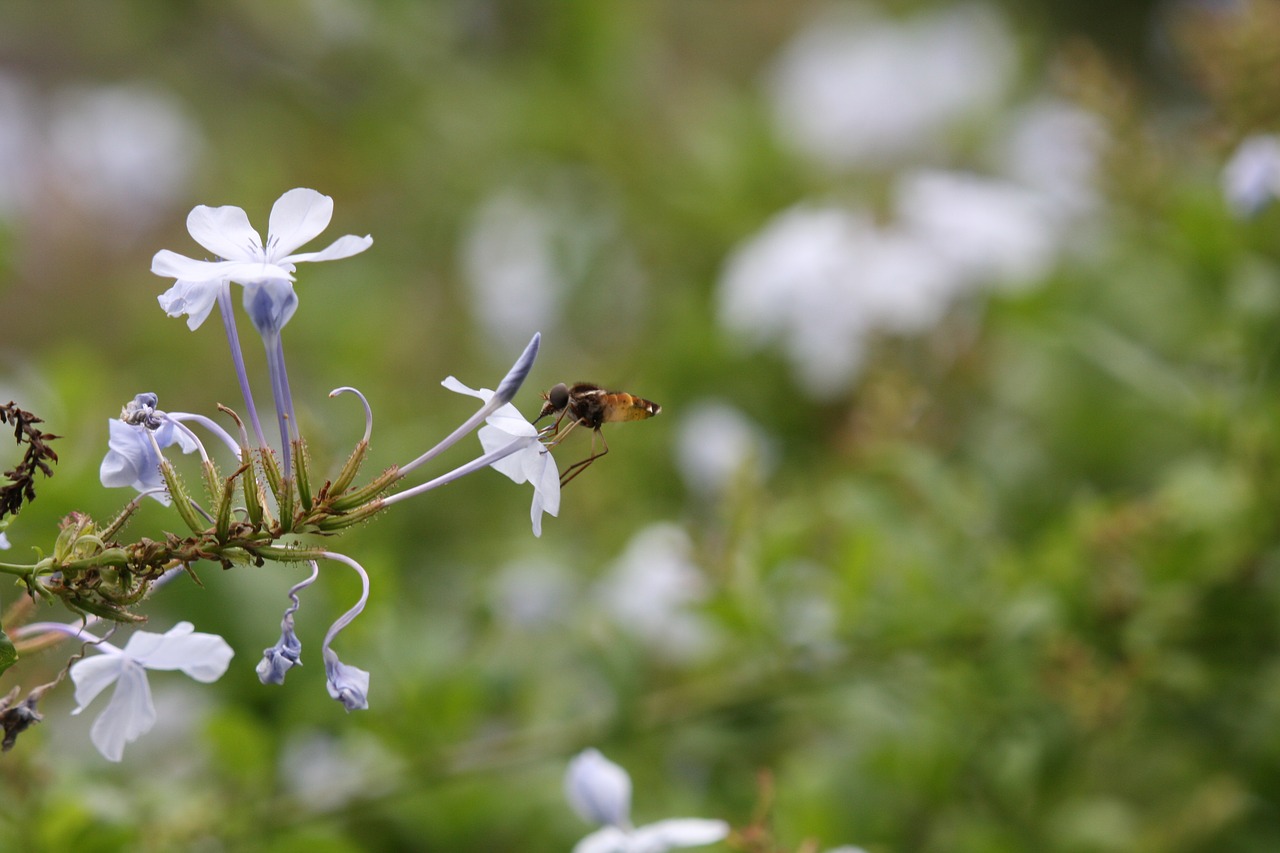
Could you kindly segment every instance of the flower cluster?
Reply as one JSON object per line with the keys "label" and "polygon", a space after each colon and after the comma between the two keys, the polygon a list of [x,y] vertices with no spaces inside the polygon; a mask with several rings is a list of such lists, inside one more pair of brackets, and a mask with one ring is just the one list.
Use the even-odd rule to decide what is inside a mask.
{"label": "flower cluster", "polygon": [[[112,699],[93,725],[92,740],[106,759],[120,761],[125,746],[152,728],[156,715],[146,675],[148,670],[180,669],[199,681],[214,681],[224,673],[234,652],[221,638],[182,622],[162,635],[139,630],[119,649],[86,631],[95,621],[140,622],[132,606],[203,559],[228,567],[249,563],[308,564],[311,574],[291,589],[277,642],[265,650],[256,670],[263,684],[282,684],[291,668],[302,664],[303,645],[294,624],[304,590],[319,579],[321,562],[345,564],[361,578],[360,598],[328,628],[321,645],[328,692],[349,712],[369,707],[370,672],[342,661],[332,646],[339,633],[363,611],[370,594],[370,575],[359,562],[335,550],[298,544],[297,536],[331,537],[398,503],[490,466],[519,483],[530,482],[534,490],[531,512],[533,532],[540,536],[543,513],[558,513],[560,481],[549,438],[510,405],[536,359],[541,337],[536,334],[495,389],[473,390],[450,375],[442,382],[447,389],[481,400],[481,408],[436,445],[409,462],[391,467],[363,485],[355,483],[372,434],[372,409],[357,389],[344,387],[330,394],[355,393],[366,409],[366,431],[336,476],[320,484],[312,481],[305,439],[297,424],[284,357],[283,330],[299,306],[295,275],[299,264],[348,258],[368,250],[373,238],[346,234],[319,251],[299,251],[327,227],[333,215],[332,198],[302,187],[285,192],[272,207],[265,241],[241,208],[197,206],[186,220],[191,236],[215,257],[204,261],[163,249],[153,257],[152,272],[175,281],[159,298],[160,307],[196,331],[217,306],[243,398],[245,417],[219,405],[231,429],[202,414],[163,411],[157,393],[138,393],[109,424],[108,450],[99,470],[103,486],[133,488],[138,494],[117,519],[104,526],[79,513],[67,518],[51,555],[32,565],[4,564],[4,570],[22,578],[34,596],[60,599],[84,618],[77,624],[39,622],[7,629],[21,643],[39,643],[54,634],[90,642],[96,652],[69,664],[80,712],[113,683]],[[241,307],[264,344],[277,435],[274,443],[267,437],[241,349],[231,285],[241,286]],[[174,509],[188,529],[188,535],[121,543],[116,536],[146,496]],[[402,488],[404,479],[478,428],[483,452],[473,460],[418,485]],[[189,490],[167,454],[175,448],[183,454],[199,454],[205,498]],[[37,450],[52,436],[35,431]],[[207,450],[201,435],[214,437],[216,446]],[[32,707],[22,726],[38,718]]]}

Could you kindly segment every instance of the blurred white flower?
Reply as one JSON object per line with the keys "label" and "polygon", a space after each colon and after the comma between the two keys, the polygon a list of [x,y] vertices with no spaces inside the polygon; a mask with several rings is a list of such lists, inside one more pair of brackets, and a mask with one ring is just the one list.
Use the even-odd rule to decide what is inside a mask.
{"label": "blurred white flower", "polygon": [[1223,171],[1222,178],[1223,193],[1230,208],[1238,217],[1248,217],[1256,214],[1280,194],[1280,138],[1272,134],[1255,134],[1244,139],[1236,149]]}
{"label": "blurred white flower", "polygon": [[728,836],[729,826],[724,821],[693,818],[667,819],[637,828],[630,823],[631,780],[625,770],[592,748],[584,751],[570,761],[565,776],[565,792],[571,806],[583,819],[603,826],[575,844],[573,853],[663,853],[672,849],[700,846],[717,842]]}
{"label": "blurred white flower", "polygon": [[839,208],[799,205],[779,214],[729,256],[719,283],[719,313],[722,324],[757,347],[776,341],[789,356],[803,389],[815,397],[830,397],[843,391],[861,370],[868,339],[876,330],[904,333],[929,328],[944,314],[961,282],[945,259],[911,233],[877,226],[868,215]]}
{"label": "blurred white flower", "polygon": [[9,541],[5,532],[0,532],[0,550],[7,550],[11,548],[11,544]]}
{"label": "blurred white flower", "polygon": [[49,125],[48,164],[61,192],[114,230],[146,228],[182,194],[199,160],[202,147],[201,133],[175,96],[144,83],[128,83],[119,85],[67,90],[54,97]]}
{"label": "blurred white flower", "polygon": [[685,407],[677,426],[676,454],[680,473],[689,491],[710,497],[720,495],[746,475],[762,478],[772,459],[771,444],[762,429],[734,406],[719,400],[704,400]]}
{"label": "blurred white flower", "polygon": [[121,761],[124,746],[152,729],[158,719],[145,670],[181,670],[197,681],[208,683],[215,681],[225,673],[234,652],[221,636],[195,632],[192,623],[180,622],[163,635],[137,630],[122,650],[104,641],[90,647],[101,654],[76,661],[70,668],[70,675],[76,686],[75,697],[78,707],[71,713],[79,715],[107,686],[116,685],[110,701],[91,727],[91,739],[102,755],[112,761]]}
{"label": "blurred white flower", "polygon": [[18,216],[30,202],[35,189],[38,172],[36,165],[39,131],[36,116],[36,97],[19,79],[0,73],[0,218],[12,219]]}
{"label": "blurred white flower", "polygon": [[[474,317],[480,328],[499,343],[513,344],[527,339],[536,328],[549,332],[566,323],[575,323],[578,339],[604,320],[638,313],[646,296],[645,277],[610,186],[588,170],[563,169],[524,180],[521,185],[500,187],[478,205],[458,246],[458,259]],[[642,332],[612,323],[608,333],[610,342]]]}
{"label": "blurred white flower", "polygon": [[521,558],[506,564],[495,576],[490,586],[489,601],[501,624],[511,626],[517,631],[556,626],[572,611],[577,585],[567,569],[556,562],[534,558]]}
{"label": "blurred white flower", "polygon": [[755,347],[777,342],[790,359],[802,388],[813,397],[830,397],[845,391],[860,372],[868,343],[876,333],[917,334],[938,324],[957,297],[974,290],[1034,284],[1051,271],[1070,235],[1071,217],[1045,194],[1010,181],[961,172],[922,170],[902,174],[895,187],[894,220],[878,225],[867,213],[830,206],[798,205],[776,216],[728,256],[719,284],[719,316],[723,325]]}
{"label": "blurred white flower", "polygon": [[1055,262],[1063,235],[1060,217],[1044,196],[1012,183],[968,173],[933,170],[923,170],[904,175],[897,184],[896,199],[900,226],[918,238],[921,244],[942,257],[955,281],[971,286],[1031,284],[1044,276]]}
{"label": "blurred white flower", "polygon": [[567,283],[555,250],[557,223],[552,213],[521,194],[506,189],[486,200],[477,211],[462,244],[462,267],[476,313],[486,332],[502,341],[526,339],[533,330],[554,327]]}
{"label": "blurred white flower", "polygon": [[991,159],[1002,174],[1025,187],[1039,192],[1059,211],[1074,218],[1095,212],[1101,203],[1096,184],[1099,159],[1107,140],[1105,127],[1098,116],[1062,100],[1045,98],[1020,108],[1014,113],[1010,124],[991,146]]}
{"label": "blurred white flower", "polygon": [[291,734],[283,745],[279,761],[279,774],[282,786],[295,802],[312,812],[323,812],[338,808],[357,798],[367,798],[393,789],[401,770],[401,761],[386,750],[376,738],[363,736],[357,732],[346,732],[341,739],[314,730],[298,734]]}
{"label": "blurred white flower", "polygon": [[1009,88],[1016,68],[1016,53],[1012,37],[1002,17],[989,6],[974,4],[936,11],[901,21],[881,19],[865,6],[852,16],[838,17],[828,12],[796,35],[783,50],[769,76],[768,88],[779,133],[799,151],[832,168],[888,165],[939,147],[946,133],[963,120],[975,118],[996,105]]}
{"label": "blurred white flower", "polygon": [[674,523],[657,523],[635,534],[594,591],[601,607],[619,627],[640,639],[656,652],[677,660],[688,660],[709,653],[716,640],[711,625],[693,608],[708,597],[707,584],[702,572],[693,560],[693,545],[686,533]]}

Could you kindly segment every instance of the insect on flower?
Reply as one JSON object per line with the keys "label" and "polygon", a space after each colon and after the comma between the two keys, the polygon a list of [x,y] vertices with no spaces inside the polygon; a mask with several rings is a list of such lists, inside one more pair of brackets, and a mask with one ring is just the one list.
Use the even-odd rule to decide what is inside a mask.
{"label": "insect on flower", "polygon": [[[555,447],[576,427],[582,425],[592,429],[591,455],[565,469],[561,476],[562,487],[583,471],[594,461],[607,453],[609,449],[601,430],[603,424],[647,419],[661,412],[661,405],[625,392],[607,390],[595,384],[581,382],[570,385],[559,383],[542,395],[545,401],[535,423],[545,417],[554,416],[556,421],[540,431],[546,446]],[[595,440],[598,435],[604,447],[597,453],[595,449]],[[567,416],[570,422],[561,429]]]}

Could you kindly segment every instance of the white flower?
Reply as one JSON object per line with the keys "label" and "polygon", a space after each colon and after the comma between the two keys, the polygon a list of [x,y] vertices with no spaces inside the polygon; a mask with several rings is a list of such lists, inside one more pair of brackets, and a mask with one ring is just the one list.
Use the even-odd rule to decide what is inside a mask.
{"label": "white flower", "polygon": [[608,614],[617,626],[669,659],[692,660],[704,656],[715,647],[718,635],[697,608],[709,596],[708,582],[693,556],[694,546],[687,533],[675,523],[655,523],[636,533],[596,587],[595,596],[602,611]]}
{"label": "white flower", "polygon": [[[162,489],[165,485],[160,469],[161,458],[147,433],[149,428],[140,424],[129,424],[119,419],[111,419],[109,423],[109,449],[100,466],[100,480],[103,486],[110,488],[130,486],[140,492],[151,492],[151,496],[166,506],[171,502],[166,492],[153,490]],[[161,450],[176,443],[186,454],[198,449],[195,440],[184,430],[178,427],[172,421],[166,420],[153,434]]]}
{"label": "white flower", "polygon": [[1097,187],[1099,162],[1108,140],[1106,129],[1098,116],[1066,101],[1050,98],[1041,98],[1015,111],[1008,126],[990,145],[990,162],[997,171],[1025,187],[1038,191],[1058,210],[1074,220],[1096,215],[1103,202]]}
{"label": "white flower", "polygon": [[1055,262],[1064,238],[1061,215],[1043,194],[1006,181],[963,172],[935,170],[920,170],[901,177],[896,188],[896,207],[902,227],[942,258],[958,280],[968,286],[1032,284],[1047,274]]}
{"label": "white flower", "polygon": [[882,166],[937,149],[954,125],[990,110],[999,101],[1012,81],[1016,56],[1013,40],[1003,19],[987,5],[970,5],[897,21],[879,19],[868,11],[842,18],[842,12],[826,13],[792,39],[779,58],[769,77],[769,93],[779,134],[802,153],[831,168]]}
{"label": "white flower", "polygon": [[11,548],[11,544],[9,541],[5,532],[0,532],[0,550],[7,550]]}
{"label": "white flower", "polygon": [[869,337],[878,330],[902,333],[927,329],[943,315],[958,286],[957,277],[940,256],[909,233],[877,225],[867,213],[828,206],[799,205],[777,215],[729,256],[719,284],[719,318],[730,330],[745,335],[754,347],[777,340],[788,354],[806,391],[817,397],[830,397],[844,390],[861,369]]}
{"label": "white flower", "polygon": [[296,263],[339,259],[358,254],[372,245],[371,237],[344,236],[318,252],[294,253],[297,249],[317,236],[329,225],[333,210],[333,199],[312,189],[296,188],[286,192],[275,202],[270,215],[267,240],[264,244],[258,232],[253,229],[244,210],[235,206],[210,207],[199,204],[187,217],[188,230],[195,240],[222,260],[216,261],[196,260],[168,250],[160,250],[153,258],[152,273],[178,280],[158,301],[170,316],[189,315],[188,325],[195,329],[207,316],[224,281],[233,281],[249,286],[271,281],[292,281]]}
{"label": "white flower", "polygon": [[[542,513],[558,515],[560,500],[559,473],[551,453],[539,442],[538,431],[512,404],[506,403],[486,418],[486,425],[478,429],[478,436],[486,453],[497,451],[508,446],[515,441],[524,441],[524,447],[494,462],[491,467],[518,483],[530,482],[535,490],[531,510],[532,527],[536,537],[541,535]],[[495,393],[489,389],[471,389],[450,375],[441,384],[452,391],[478,398],[487,403]]]}
{"label": "white flower", "polygon": [[692,818],[669,819],[636,828],[630,822],[631,781],[625,770],[607,759],[597,749],[587,749],[570,761],[565,778],[565,792],[570,804],[579,815],[589,822],[603,824],[602,828],[585,837],[575,845],[573,853],[663,853],[672,849],[707,845],[723,839],[729,834],[729,826],[724,821]]}
{"label": "white flower", "polygon": [[1223,192],[1230,207],[1237,216],[1246,217],[1256,214],[1280,193],[1280,138],[1271,134],[1255,134],[1242,141],[1225,167],[1222,176]]}
{"label": "white flower", "polygon": [[685,407],[684,414],[679,421],[676,451],[679,471],[689,491],[709,497],[721,496],[745,479],[758,480],[771,465],[773,454],[769,440],[760,427],[734,406],[721,400],[704,400]]}
{"label": "white flower", "polygon": [[205,633],[194,633],[193,624],[183,621],[164,634],[141,631],[135,632],[123,649],[104,642],[92,646],[100,655],[85,658],[71,665],[70,674],[76,686],[75,695],[78,707],[71,713],[80,714],[96,696],[113,683],[116,687],[107,706],[94,722],[91,731],[92,741],[103,756],[112,761],[120,761],[126,744],[134,741],[153,727],[157,718],[145,670],[180,670],[197,681],[210,683],[223,676],[234,653],[230,646],[219,636]]}
{"label": "white flower", "polygon": [[201,160],[202,138],[199,130],[179,98],[148,83],[137,82],[90,88],[78,87],[54,94],[50,101],[46,167],[55,179],[59,197],[69,199],[107,228],[117,233],[141,233],[179,197]]}

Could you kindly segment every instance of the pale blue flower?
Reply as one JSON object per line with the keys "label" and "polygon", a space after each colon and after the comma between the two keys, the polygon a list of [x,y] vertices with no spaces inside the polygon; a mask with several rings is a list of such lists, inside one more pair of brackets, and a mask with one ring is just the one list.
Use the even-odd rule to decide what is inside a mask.
{"label": "pale blue flower", "polygon": [[672,849],[700,846],[717,842],[728,836],[729,826],[724,821],[693,818],[669,819],[634,828],[630,821],[631,780],[625,770],[607,759],[596,749],[587,749],[570,761],[565,778],[565,791],[570,804],[579,815],[589,822],[603,824],[602,828],[588,835],[575,845],[573,853],[663,853]]}
{"label": "pale blue flower", "polygon": [[370,679],[370,675],[367,671],[341,663],[336,653],[326,647],[323,653],[326,671],[328,691],[331,697],[341,702],[348,712],[355,710],[363,710],[368,708],[367,698]]}
{"label": "pale blue flower", "polygon": [[298,593],[313,583],[318,577],[319,570],[317,562],[311,561],[312,572],[309,577],[291,588],[287,593],[292,603],[283,614],[281,625],[281,638],[275,645],[264,650],[264,656],[256,668],[260,681],[265,684],[283,684],[287,671],[296,665],[300,665],[301,642],[295,633],[294,624],[294,616],[300,605]]}
{"label": "pale blue flower", "polygon": [[116,685],[109,703],[92,725],[91,739],[102,755],[112,761],[120,761],[125,746],[150,730],[156,723],[157,715],[150,691],[146,670],[180,670],[197,681],[209,684],[224,675],[234,652],[221,636],[195,632],[192,623],[180,622],[163,635],[142,631],[135,632],[123,649],[102,641],[91,647],[102,654],[79,660],[70,666],[70,675],[76,686],[75,695],[78,707],[71,713],[79,715],[107,686]]}
{"label": "pale blue flower", "polygon": [[244,288],[243,305],[253,325],[264,338],[278,334],[292,317],[298,307],[298,299],[291,282],[285,279],[270,279],[247,283]]}
{"label": "pale blue flower", "polygon": [[158,451],[177,444],[185,454],[198,450],[199,444],[188,431],[170,419],[165,413],[155,409],[156,399],[155,394],[140,394],[126,407],[121,419],[109,420],[109,449],[100,466],[100,482],[107,488],[131,486],[141,493],[147,493],[166,506],[171,502],[164,490],[165,484],[160,471],[161,458]]}
{"label": "pale blue flower", "polygon": [[296,249],[318,236],[329,225],[333,210],[333,199],[311,189],[297,188],[285,192],[272,207],[265,245],[257,231],[253,229],[244,210],[235,206],[210,207],[202,205],[195,207],[188,216],[188,229],[194,240],[223,260],[213,261],[197,260],[163,249],[153,257],[152,273],[178,280],[158,301],[170,316],[188,315],[188,325],[194,329],[207,317],[225,281],[233,281],[246,285],[274,280],[291,281],[297,263],[339,259],[361,253],[373,243],[371,237],[344,236],[318,252],[295,253]]}

